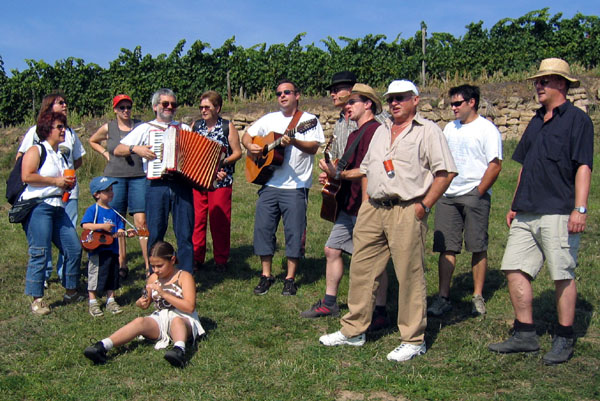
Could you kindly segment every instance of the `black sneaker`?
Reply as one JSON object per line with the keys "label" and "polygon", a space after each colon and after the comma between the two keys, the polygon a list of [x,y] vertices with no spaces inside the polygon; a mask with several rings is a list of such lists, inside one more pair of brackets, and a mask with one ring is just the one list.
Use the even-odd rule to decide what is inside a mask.
{"label": "black sneaker", "polygon": [[367,330],[369,332],[374,332],[388,328],[391,324],[388,316],[387,311],[380,313],[375,309],[373,313],[371,323]]}
{"label": "black sneaker", "polygon": [[183,368],[185,364],[185,351],[178,346],[174,346],[171,350],[166,351],[164,357],[173,367]]}
{"label": "black sneaker", "polygon": [[489,350],[494,352],[503,353],[530,352],[539,351],[539,346],[538,337],[535,331],[514,331],[514,334],[504,342],[490,344],[488,347]]}
{"label": "black sneaker", "polygon": [[320,299],[318,302],[312,305],[310,309],[307,310],[300,313],[300,316],[306,318],[315,318],[327,316],[332,316],[337,317],[340,313],[339,307],[337,303],[332,306],[328,306]]}
{"label": "black sneaker", "polygon": [[92,360],[94,364],[102,364],[106,362],[107,358],[107,352],[102,342],[97,342],[93,345],[88,347],[84,350],[84,354],[88,359]]}
{"label": "black sneaker", "polygon": [[266,294],[273,283],[274,283],[275,279],[273,276],[267,277],[268,276],[261,275],[259,283],[254,289],[254,294],[258,295],[262,295]]}
{"label": "black sneaker", "polygon": [[543,362],[548,365],[560,364],[569,360],[572,356],[574,352],[574,345],[575,339],[559,336],[554,336],[551,350],[543,356]]}
{"label": "black sneaker", "polygon": [[297,287],[295,283],[294,278],[288,278],[290,279],[285,279],[284,284],[283,290],[282,291],[282,295],[289,296],[296,295],[297,289]]}

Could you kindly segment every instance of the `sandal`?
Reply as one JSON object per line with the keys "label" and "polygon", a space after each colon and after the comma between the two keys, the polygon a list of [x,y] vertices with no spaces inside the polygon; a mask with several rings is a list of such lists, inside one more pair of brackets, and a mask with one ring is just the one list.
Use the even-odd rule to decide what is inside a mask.
{"label": "sandal", "polygon": [[127,279],[129,272],[129,270],[127,266],[122,266],[124,267],[119,267],[119,274],[120,278],[125,279]]}

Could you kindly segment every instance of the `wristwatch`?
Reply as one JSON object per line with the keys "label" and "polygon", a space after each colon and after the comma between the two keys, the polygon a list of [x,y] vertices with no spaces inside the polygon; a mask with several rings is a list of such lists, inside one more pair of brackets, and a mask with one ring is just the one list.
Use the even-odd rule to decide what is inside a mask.
{"label": "wristwatch", "polygon": [[131,145],[129,148],[129,150],[130,154],[134,154],[135,153],[133,149],[134,149],[134,145]]}
{"label": "wristwatch", "polygon": [[584,206],[577,206],[579,207],[575,207],[574,210],[575,210],[582,214],[586,214],[587,212],[587,208]]}
{"label": "wristwatch", "polygon": [[426,213],[428,213],[432,210],[430,208],[425,205],[422,201],[419,201],[420,204],[423,208]]}

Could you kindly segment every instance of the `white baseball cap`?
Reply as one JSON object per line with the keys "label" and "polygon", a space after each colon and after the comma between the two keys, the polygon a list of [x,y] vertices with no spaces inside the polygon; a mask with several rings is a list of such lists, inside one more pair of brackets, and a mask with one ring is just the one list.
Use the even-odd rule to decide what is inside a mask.
{"label": "white baseball cap", "polygon": [[408,92],[413,92],[417,97],[419,94],[418,89],[411,81],[405,80],[394,80],[389,84],[387,92],[382,96],[386,97],[391,94],[401,93]]}

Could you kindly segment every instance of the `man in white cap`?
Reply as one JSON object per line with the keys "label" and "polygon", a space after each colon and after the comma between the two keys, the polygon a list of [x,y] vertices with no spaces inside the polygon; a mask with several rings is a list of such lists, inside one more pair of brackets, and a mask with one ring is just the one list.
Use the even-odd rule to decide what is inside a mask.
{"label": "man in white cap", "polygon": [[[363,198],[361,184],[362,173],[360,173],[359,167],[368,149],[374,133],[381,124],[375,120],[375,116],[382,113],[382,104],[374,90],[370,86],[357,82],[346,95],[338,99],[344,105],[344,112],[347,118],[359,126],[346,139],[347,143],[343,153],[338,156],[339,160],[336,166],[321,159],[318,166],[323,170],[319,177],[320,183],[325,184],[327,179],[341,181],[339,190],[335,198],[338,208],[337,218],[325,246],[324,252],[327,260],[326,267],[326,289],[324,298],[320,299],[307,310],[302,312],[301,316],[305,318],[314,318],[328,316],[339,316],[340,309],[337,303],[338,287],[344,272],[344,264],[342,253],[353,254],[352,234],[356,221],[356,217]],[[390,324],[385,309],[387,285],[387,273],[384,272],[378,280],[380,284],[378,291],[376,305],[370,331],[382,329]]]}
{"label": "man in white cap", "polygon": [[591,119],[582,111],[567,100],[568,88],[579,86],[579,81],[571,75],[568,63],[561,59],[550,58],[542,60],[539,71],[527,79],[533,81],[541,107],[529,123],[512,157],[516,161],[522,164],[511,208],[507,214],[506,221],[510,229],[501,268],[506,274],[509,292],[515,315],[513,335],[505,341],[488,345],[491,351],[505,353],[538,351],[539,347],[532,311],[533,292],[531,282],[536,277],[546,259],[550,276],[555,283],[558,323],[555,329],[551,350],[542,357],[545,364],[556,364],[566,362],[573,354],[575,338],[573,330],[577,294],[575,280],[580,234],[586,229],[587,205],[593,159],[593,125]]}
{"label": "man in white cap", "polygon": [[402,341],[401,345],[387,355],[388,360],[405,361],[426,352],[424,337],[426,325],[426,285],[424,271],[424,255],[428,213],[438,199],[445,191],[457,172],[453,159],[441,129],[434,123],[421,117],[416,111],[419,101],[418,90],[412,82],[404,80],[392,81],[384,95],[389,105],[392,120],[386,122],[376,130],[367,153],[360,166],[360,171],[363,175],[362,184],[369,198],[364,198],[358,214],[353,236],[354,252],[350,268],[350,286],[348,298],[349,311],[341,320],[342,330],[321,337],[320,342],[326,346],[343,345],[362,346],[365,342],[365,333],[370,323],[378,284],[377,279],[385,269],[388,261],[391,256],[399,284],[398,313],[398,325]]}

